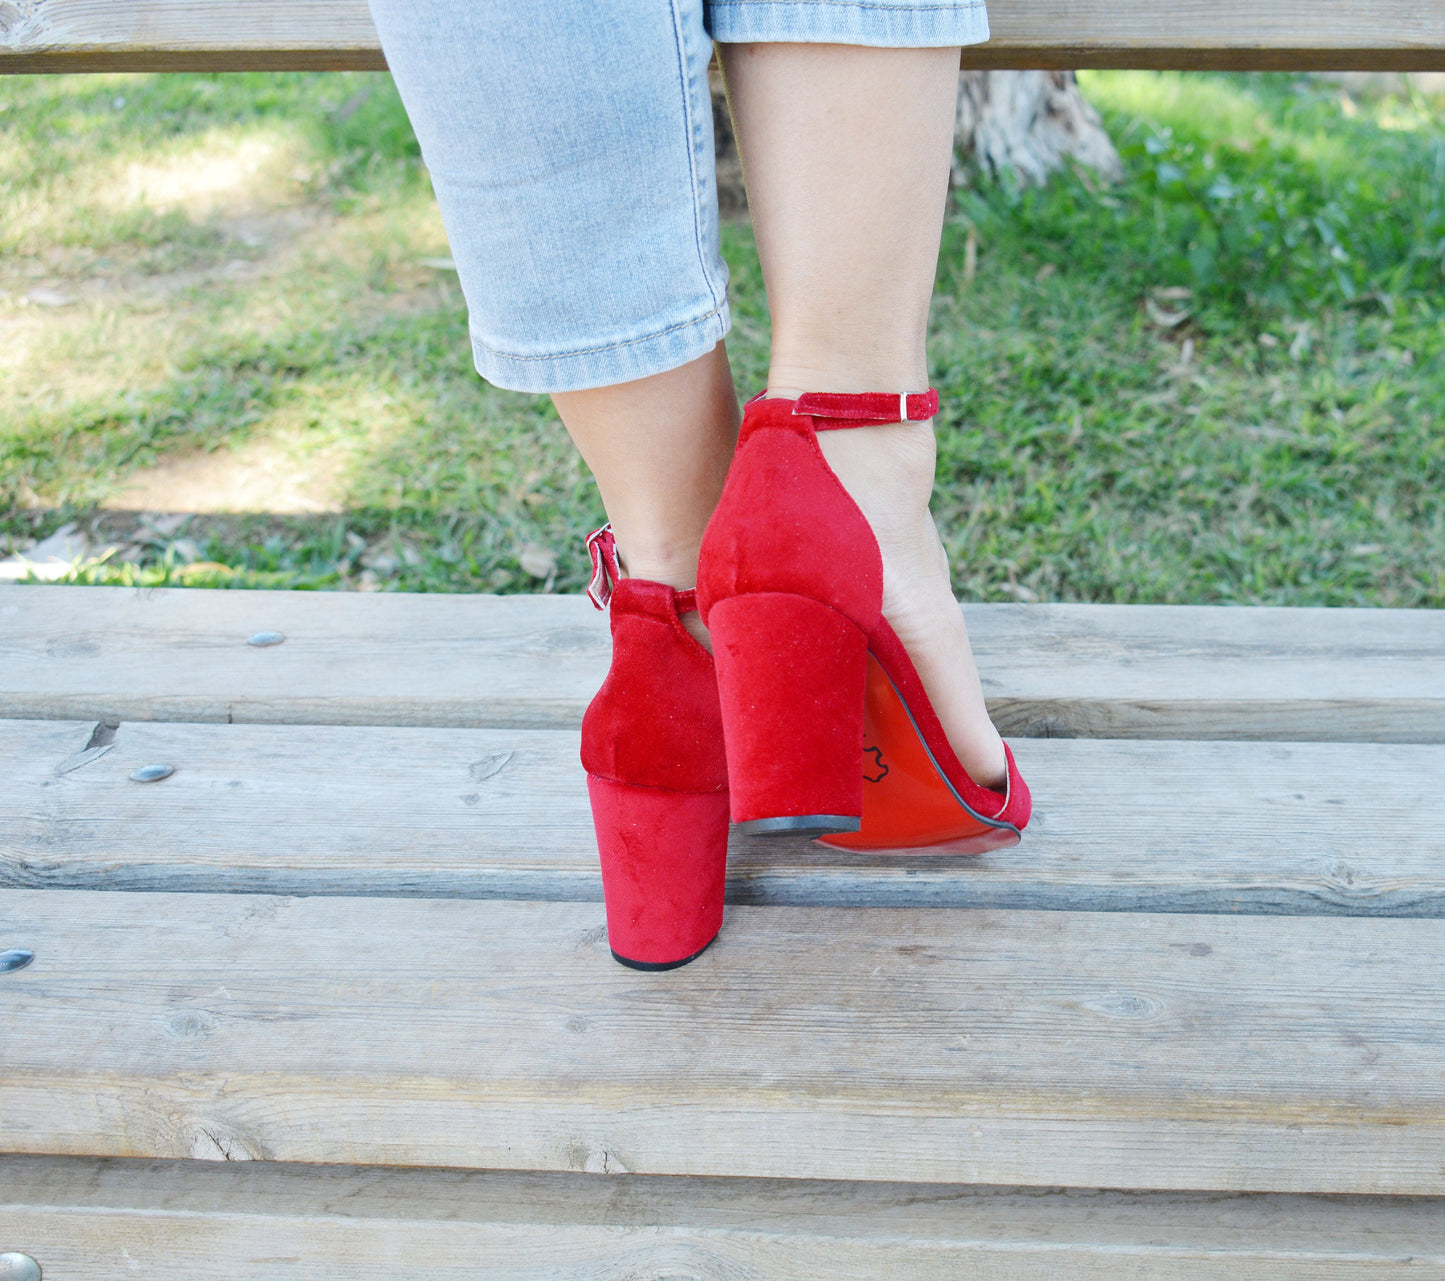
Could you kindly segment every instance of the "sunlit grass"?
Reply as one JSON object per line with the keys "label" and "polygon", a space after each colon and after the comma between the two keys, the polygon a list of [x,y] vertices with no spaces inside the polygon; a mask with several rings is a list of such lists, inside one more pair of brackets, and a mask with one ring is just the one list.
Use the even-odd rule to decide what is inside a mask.
{"label": "sunlit grass", "polygon": [[[11,77],[0,85],[0,554],[77,519],[120,550],[77,576],[91,583],[575,591],[586,574],[579,536],[603,516],[591,482],[545,399],[491,389],[472,372],[463,303],[417,149],[390,81],[377,75]],[[1122,151],[1127,178],[1113,189],[1067,173],[1042,193],[988,183],[958,191],[945,236],[930,351],[943,402],[936,506],[961,595],[977,598],[1445,605],[1445,112],[1420,95],[1355,97],[1330,81],[1291,77],[1092,73],[1082,78]],[[167,484],[224,471],[286,477],[274,494],[291,515],[210,515],[155,535],[125,509],[128,492],[157,507]],[[763,380],[769,328],[751,232],[725,227],[736,323],[729,344],[741,390]],[[976,274],[964,272],[970,237],[978,249]]]}
{"label": "sunlit grass", "polygon": [[1120,116],[1128,116],[1191,132],[1199,131],[1217,139],[1235,140],[1246,146],[1254,146],[1261,134],[1273,134],[1276,121],[1261,105],[1245,77],[1232,83],[1227,78],[1167,72],[1083,72],[1078,77],[1089,100],[1099,109]]}

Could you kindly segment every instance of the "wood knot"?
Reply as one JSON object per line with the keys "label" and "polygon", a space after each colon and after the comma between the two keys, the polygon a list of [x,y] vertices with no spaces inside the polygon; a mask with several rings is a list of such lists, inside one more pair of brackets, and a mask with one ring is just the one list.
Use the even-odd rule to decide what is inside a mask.
{"label": "wood knot", "polygon": [[1085,1002],[1083,1007],[1111,1018],[1133,1020],[1150,1020],[1158,1017],[1164,1012],[1162,1003],[1152,998],[1137,994],[1112,992]]}
{"label": "wood knot", "polygon": [[215,1161],[247,1161],[272,1159],[262,1144],[222,1123],[208,1120],[192,1122],[188,1132],[187,1154],[191,1159]]}

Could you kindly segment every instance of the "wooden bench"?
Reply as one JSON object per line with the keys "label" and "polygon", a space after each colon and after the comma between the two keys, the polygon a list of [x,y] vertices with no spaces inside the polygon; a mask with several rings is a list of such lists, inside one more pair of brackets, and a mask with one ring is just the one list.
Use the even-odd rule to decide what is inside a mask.
{"label": "wooden bench", "polygon": [[[608,661],[605,622],[578,599],[124,590],[0,586],[0,954],[0,1240],[59,1280],[73,1278],[676,1278],[1283,1279],[1445,1274],[1445,612],[1009,605],[967,609],[992,707],[1037,791],[1037,817],[1022,847],[976,859],[859,859],[797,841],[734,840],[723,939],[684,971],[639,976],[608,958],[575,726]],[[1445,6],[1387,0],[1344,6],[995,0],[995,43],[964,54],[971,66],[1445,67]],[[381,67],[364,5],[356,0],[101,3],[97,0],[0,0],[0,70]],[[0,1281],[26,1275],[18,1257],[0,1261]]]}
{"label": "wooden bench", "polygon": [[[1025,844],[981,859],[862,859],[796,841],[735,840],[725,934],[707,957],[675,974],[636,975],[607,957],[586,803],[575,763],[579,712],[607,664],[605,622],[580,599],[10,587],[0,600],[0,949],[29,948],[35,962],[1,977],[0,1249],[22,1249],[61,1276],[314,1277],[1314,1277],[1445,1274],[1445,985],[1445,875],[1438,799],[1445,776],[1445,613],[991,605],[968,609],[996,715],[1013,728],[1083,736],[1016,739],[1041,803]],[[175,769],[159,783],[131,781],[148,764]]]}
{"label": "wooden bench", "polygon": [[[1160,0],[1145,6],[1109,0],[994,0],[989,9],[993,39],[963,51],[963,66],[979,68],[1148,68],[1294,70],[1445,70],[1445,10],[1431,0],[1364,0],[1328,6],[1304,0]],[[0,0],[0,69],[16,72],[306,69],[379,70],[385,67],[365,0],[128,0]]]}

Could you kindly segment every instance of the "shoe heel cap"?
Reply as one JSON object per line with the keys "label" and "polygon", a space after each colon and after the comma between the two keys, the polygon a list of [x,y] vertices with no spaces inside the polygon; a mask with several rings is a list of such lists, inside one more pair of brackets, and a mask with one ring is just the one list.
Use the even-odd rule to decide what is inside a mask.
{"label": "shoe heel cap", "polygon": [[857,832],[861,826],[861,819],[855,816],[822,814],[818,815],[787,816],[753,819],[739,824],[739,831],[749,835],[818,835]]}

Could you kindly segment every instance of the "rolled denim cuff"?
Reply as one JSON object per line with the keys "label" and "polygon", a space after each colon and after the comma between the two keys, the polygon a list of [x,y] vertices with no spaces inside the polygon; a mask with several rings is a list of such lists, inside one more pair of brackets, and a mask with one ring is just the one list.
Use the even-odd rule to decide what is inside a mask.
{"label": "rolled denim cuff", "polygon": [[625,339],[588,349],[552,354],[522,355],[496,351],[473,336],[474,363],[479,374],[495,386],[519,392],[546,393],[581,390],[627,382],[671,370],[709,353],[730,330],[730,310],[725,299],[702,315],[632,339]]}
{"label": "rolled denim cuff", "polygon": [[881,47],[946,47],[982,43],[990,37],[986,9],[981,0],[925,5],[863,0],[710,0],[706,8],[710,33],[716,42],[832,43]]}

